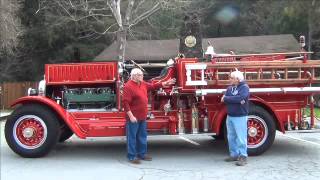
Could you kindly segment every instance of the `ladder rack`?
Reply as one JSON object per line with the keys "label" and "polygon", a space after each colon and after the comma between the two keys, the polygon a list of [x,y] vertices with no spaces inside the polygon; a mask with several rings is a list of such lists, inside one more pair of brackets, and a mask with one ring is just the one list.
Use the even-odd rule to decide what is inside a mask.
{"label": "ladder rack", "polygon": [[284,61],[246,61],[211,63],[194,63],[186,64],[186,73],[187,79],[186,84],[187,86],[210,85],[226,85],[230,84],[229,77],[230,73],[235,70],[235,68],[244,73],[244,76],[249,85],[270,85],[275,84],[279,85],[292,84],[301,84],[320,83],[320,61],[314,61],[310,60],[306,62],[303,62],[299,60],[286,60]]}

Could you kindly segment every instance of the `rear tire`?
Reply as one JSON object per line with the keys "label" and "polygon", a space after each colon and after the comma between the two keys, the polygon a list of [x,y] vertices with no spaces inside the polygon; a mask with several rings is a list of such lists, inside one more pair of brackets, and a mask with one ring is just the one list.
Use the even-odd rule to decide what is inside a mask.
{"label": "rear tire", "polygon": [[35,104],[27,104],[19,107],[9,116],[7,121],[5,125],[5,136],[7,143],[12,150],[16,153],[23,157],[30,158],[42,157],[49,153],[51,149],[55,146],[58,140],[60,132],[58,120],[53,112],[49,109],[43,105]]}
{"label": "rear tire", "polygon": [[[272,115],[260,106],[250,105],[248,119],[248,139],[247,141],[248,145],[247,152],[249,156],[254,156],[259,155],[263,153],[270,148],[273,143],[275,138],[276,128],[274,119]],[[226,144],[228,144],[227,133],[227,128],[225,128],[225,131],[224,136]]]}
{"label": "rear tire", "polygon": [[256,106],[251,106],[249,111],[248,122],[248,154],[252,156],[260,155],[270,148],[273,143],[275,138],[276,128],[274,119],[272,115],[264,109],[262,107]]}

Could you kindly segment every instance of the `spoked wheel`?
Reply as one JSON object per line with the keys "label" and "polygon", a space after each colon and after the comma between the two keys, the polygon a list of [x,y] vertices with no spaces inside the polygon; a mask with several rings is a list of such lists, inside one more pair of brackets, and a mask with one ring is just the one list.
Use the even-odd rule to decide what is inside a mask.
{"label": "spoked wheel", "polygon": [[33,115],[24,115],[19,118],[14,124],[13,131],[12,133],[15,141],[20,146],[27,149],[35,149],[41,146],[45,141],[47,137],[47,127],[45,123],[40,117]]}
{"label": "spoked wheel", "polygon": [[47,108],[42,105],[32,104],[26,104],[28,105],[23,105],[16,109],[9,117],[5,125],[5,137],[8,144],[11,149],[18,154],[23,157],[40,157],[46,155],[56,144],[58,140],[60,132],[59,125],[58,121],[54,113]]}
{"label": "spoked wheel", "polygon": [[258,147],[262,145],[266,140],[268,135],[268,128],[266,124],[262,118],[254,115],[250,115],[249,117],[248,115],[248,146],[250,146],[252,148]]}
{"label": "spoked wheel", "polygon": [[248,154],[251,155],[259,155],[266,151],[266,150],[270,148],[274,141],[276,128],[275,127],[274,119],[273,118],[267,111],[262,108],[258,106],[251,106],[248,118]]}

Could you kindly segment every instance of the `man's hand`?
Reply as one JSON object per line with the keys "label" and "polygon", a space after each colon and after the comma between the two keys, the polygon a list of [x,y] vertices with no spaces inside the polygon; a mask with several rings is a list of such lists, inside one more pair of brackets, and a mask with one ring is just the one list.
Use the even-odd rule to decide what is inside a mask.
{"label": "man's hand", "polygon": [[132,123],[136,123],[137,121],[136,117],[133,115],[131,111],[128,111],[127,114],[129,118]]}
{"label": "man's hand", "polygon": [[242,105],[245,104],[245,100],[243,100],[239,103]]}
{"label": "man's hand", "polygon": [[137,121],[136,117],[132,116],[131,118],[130,116],[130,120],[132,123],[136,123]]}
{"label": "man's hand", "polygon": [[224,99],[225,95],[223,95],[221,99],[221,102],[224,102]]}
{"label": "man's hand", "polygon": [[168,81],[162,82],[162,86],[165,87],[170,87],[168,86],[172,85],[176,83],[176,79],[174,78],[170,79]]}

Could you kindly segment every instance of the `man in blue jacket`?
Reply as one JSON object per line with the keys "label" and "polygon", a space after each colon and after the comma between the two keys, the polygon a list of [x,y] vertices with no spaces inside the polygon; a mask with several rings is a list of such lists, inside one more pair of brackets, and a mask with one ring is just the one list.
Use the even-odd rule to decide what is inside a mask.
{"label": "man in blue jacket", "polygon": [[242,72],[237,70],[232,72],[230,76],[231,86],[228,87],[226,92],[220,100],[225,103],[227,107],[227,119],[226,123],[227,127],[227,134],[229,149],[230,157],[224,160],[228,162],[236,161],[236,165],[240,166],[244,166],[247,162],[247,156],[248,158],[247,149],[247,121],[249,110],[249,101],[248,101],[250,93],[249,92],[249,87],[245,81]]}

